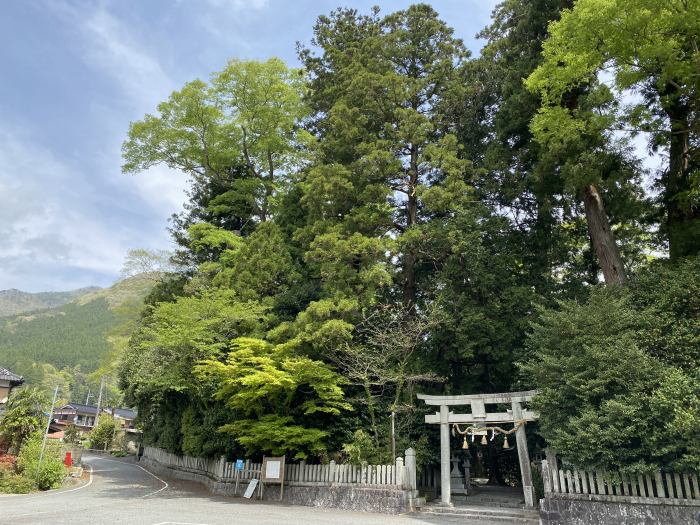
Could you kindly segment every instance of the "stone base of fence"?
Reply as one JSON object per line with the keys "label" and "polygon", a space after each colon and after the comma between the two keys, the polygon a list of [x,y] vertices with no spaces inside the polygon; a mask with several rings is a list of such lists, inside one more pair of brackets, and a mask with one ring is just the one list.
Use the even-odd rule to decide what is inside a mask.
{"label": "stone base of fence", "polygon": [[[316,486],[285,486],[282,502],[287,504],[334,508],[346,510],[393,514],[399,514],[415,510],[414,503],[417,496],[417,491],[397,489],[372,487],[362,487],[346,485]],[[264,500],[279,501],[280,487],[276,485],[265,485],[263,495]]]}
{"label": "stone base of fence", "polygon": [[[157,461],[149,458],[143,457],[139,463],[144,466],[157,475],[187,481],[197,482],[203,485],[213,494],[231,496],[235,495],[235,483],[226,482],[215,479],[203,474],[187,471],[161,464]],[[241,491],[239,486],[239,492]]]}
{"label": "stone base of fence", "polygon": [[618,502],[592,501],[584,497],[573,499],[571,494],[561,495],[551,494],[540,500],[540,513],[541,525],[648,525],[652,524],[685,525],[699,525],[700,505],[691,505],[683,506],[675,504],[649,504],[626,502]]}
{"label": "stone base of fence", "polygon": [[[282,502],[288,504],[323,507],[390,514],[397,514],[414,511],[419,493],[411,488],[404,488],[400,485],[373,486],[360,483],[310,482],[289,481],[285,483]],[[215,474],[180,465],[169,464],[144,454],[140,463],[159,476],[169,477],[182,480],[197,482],[203,485],[211,492],[218,495],[241,496],[248,483],[247,479],[240,482],[236,493],[236,482],[226,478],[222,478]],[[263,488],[263,500],[280,501],[280,485],[266,484]],[[163,460],[173,459],[165,453]],[[258,496],[257,489],[254,497]]]}

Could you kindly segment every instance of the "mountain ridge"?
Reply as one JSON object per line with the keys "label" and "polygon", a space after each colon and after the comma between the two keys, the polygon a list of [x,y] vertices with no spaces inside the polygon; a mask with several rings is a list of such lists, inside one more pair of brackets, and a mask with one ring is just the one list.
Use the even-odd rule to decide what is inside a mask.
{"label": "mountain ridge", "polygon": [[90,286],[72,290],[55,292],[51,291],[47,292],[27,292],[14,288],[0,290],[0,317],[7,317],[61,306],[77,299],[85,295],[99,291],[102,288],[95,286]]}
{"label": "mountain ridge", "polygon": [[32,310],[12,315],[0,317],[0,364],[26,377],[30,383],[38,383],[41,379],[41,366],[50,365],[57,370],[79,368],[88,373],[109,362],[115,350],[114,345],[120,338],[128,337],[129,327],[139,316],[144,298],[157,280],[153,274],[142,274],[123,279],[106,288],[81,289],[82,293],[76,293],[72,300],[56,307]]}

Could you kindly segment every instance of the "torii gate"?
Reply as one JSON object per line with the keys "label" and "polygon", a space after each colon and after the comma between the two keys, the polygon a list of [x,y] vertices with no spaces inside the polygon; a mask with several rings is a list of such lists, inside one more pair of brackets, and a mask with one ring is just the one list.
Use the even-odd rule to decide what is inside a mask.
{"label": "torii gate", "polygon": [[[538,416],[536,412],[523,409],[521,403],[529,401],[539,392],[535,390],[521,392],[448,396],[441,396],[420,394],[416,396],[428,405],[439,406],[439,412],[425,416],[425,423],[440,424],[441,466],[441,499],[443,504],[451,506],[450,465],[450,425],[461,424],[470,424],[474,426],[482,426],[489,423],[511,423],[517,426],[516,435],[516,441],[526,508],[535,508],[535,494],[531,475],[525,428],[525,422],[537,420]],[[506,412],[486,413],[486,404],[511,404],[512,412]],[[456,414],[450,411],[449,406],[471,405],[471,414]]]}

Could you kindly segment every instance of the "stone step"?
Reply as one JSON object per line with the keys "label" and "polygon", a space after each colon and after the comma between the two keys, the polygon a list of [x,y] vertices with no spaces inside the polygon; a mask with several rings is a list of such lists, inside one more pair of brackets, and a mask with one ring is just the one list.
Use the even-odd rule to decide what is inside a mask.
{"label": "stone step", "polygon": [[535,525],[539,525],[539,514],[537,511],[495,508],[482,507],[476,506],[463,506],[463,505],[451,507],[435,505],[431,505],[423,508],[422,514],[453,516],[463,517],[465,519],[477,519],[505,523]]}

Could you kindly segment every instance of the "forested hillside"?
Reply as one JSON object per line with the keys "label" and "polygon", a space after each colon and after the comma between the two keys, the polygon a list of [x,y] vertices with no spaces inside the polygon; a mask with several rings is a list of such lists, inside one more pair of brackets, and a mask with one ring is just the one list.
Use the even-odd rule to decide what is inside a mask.
{"label": "forested hillside", "polygon": [[0,360],[4,366],[25,377],[28,383],[50,388],[55,384],[61,384],[63,398],[74,396],[76,401],[84,400],[90,382],[94,393],[99,379],[87,377],[101,368],[109,369],[117,358],[125,338],[140,312],[143,299],[155,282],[148,276],[135,276],[118,282],[106,289],[89,288],[74,300],[60,306],[0,319]]}
{"label": "forested hillside", "polygon": [[76,299],[83,295],[93,292],[100,288],[95,287],[88,287],[65,292],[47,292],[29,293],[14,289],[0,291],[0,317],[8,316],[49,308],[60,306]]}
{"label": "forested hillside", "polygon": [[[205,456],[266,454],[324,458],[340,456],[370,463],[391,461],[390,417],[395,416],[397,448],[415,446],[422,464],[434,453],[415,392],[465,394],[539,388],[540,428],[528,427],[533,452],[552,445],[579,466],[637,471],[668,466],[696,469],[700,461],[700,197],[697,63],[700,20],[699,3],[653,0],[504,0],[495,10],[477,59],[436,11],[424,3],[393,13],[339,9],[318,18],[311,41],[298,47],[302,69],[292,69],[275,57],[263,62],[232,60],[207,80],[192,80],[131,126],[123,147],[125,173],[138,173],[160,163],[191,177],[190,200],[172,225],[181,267],[155,288],[120,365],[120,383],[129,402],[138,406],[146,441],[174,452]],[[500,436],[494,445],[470,445],[473,473],[486,470],[495,482],[514,480],[514,457]],[[648,167],[659,153],[661,169]]]}

